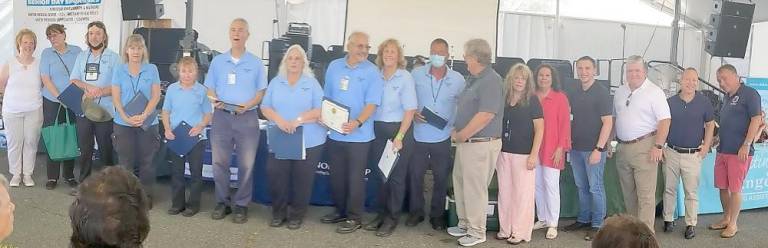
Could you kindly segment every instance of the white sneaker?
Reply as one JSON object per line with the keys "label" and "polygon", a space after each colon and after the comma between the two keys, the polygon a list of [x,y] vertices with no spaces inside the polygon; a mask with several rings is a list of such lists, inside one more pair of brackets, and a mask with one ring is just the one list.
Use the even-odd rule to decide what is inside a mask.
{"label": "white sneaker", "polygon": [[547,227],[547,226],[546,222],[542,221],[539,221],[535,222],[533,226],[533,230],[537,230],[542,229]]}
{"label": "white sneaker", "polygon": [[555,227],[549,227],[546,234],[545,238],[551,240],[556,238],[558,234],[557,228]]}
{"label": "white sneaker", "polygon": [[31,176],[25,175],[23,179],[23,181],[24,185],[28,187],[32,187],[36,185],[35,184]]}
{"label": "white sneaker", "polygon": [[21,182],[22,181],[20,176],[16,175],[13,175],[10,181],[10,186],[13,187],[19,187]]}
{"label": "white sneaker", "polygon": [[467,235],[457,240],[459,244],[459,245],[467,247],[476,245],[482,243],[486,241],[486,238],[484,237],[480,238],[469,235]]}
{"label": "white sneaker", "polygon": [[465,228],[457,227],[459,226],[455,226],[453,227],[448,227],[447,230],[448,234],[455,237],[463,237],[467,235],[467,231]]}

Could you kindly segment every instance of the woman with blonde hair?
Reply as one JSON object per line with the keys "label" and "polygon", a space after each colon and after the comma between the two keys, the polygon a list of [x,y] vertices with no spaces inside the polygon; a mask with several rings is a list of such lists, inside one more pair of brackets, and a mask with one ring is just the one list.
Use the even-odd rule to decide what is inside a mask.
{"label": "woman with blonde hair", "polygon": [[[197,82],[198,76],[198,65],[194,57],[183,57],[178,63],[179,81],[168,87],[162,109],[162,122],[165,129],[164,135],[167,140],[173,140],[177,138],[173,131],[184,122],[191,128],[186,135],[193,137],[201,134],[212,118],[213,108],[207,97],[207,88]],[[171,208],[166,212],[170,215],[176,215],[180,213],[186,217],[190,217],[199,212],[202,186],[202,172],[203,164],[202,159],[206,140],[201,140],[185,154],[178,154],[169,150],[171,161],[171,176],[172,180],[171,191]],[[189,169],[191,178],[189,200],[185,202],[185,163],[189,163]]]}
{"label": "woman with blonde hair", "polygon": [[505,239],[510,243],[514,245],[530,241],[533,229],[535,205],[534,200],[535,176],[539,150],[543,137],[544,122],[542,109],[539,100],[535,95],[535,90],[531,70],[524,64],[520,63],[513,66],[510,70],[505,80],[508,91],[504,112],[503,125],[502,150],[497,161],[497,174],[499,187],[498,200],[500,230],[495,237],[500,240]]}
{"label": "woman with blonde hair", "polygon": [[381,171],[377,169],[379,175],[382,182],[379,189],[378,198],[378,216],[364,227],[366,230],[375,231],[377,236],[384,237],[391,235],[398,224],[405,196],[408,167],[415,143],[411,126],[417,106],[415,83],[410,73],[405,70],[405,61],[402,48],[396,39],[386,39],[379,47],[376,62],[384,82],[384,89],[381,104],[374,114],[374,128],[375,138],[371,144],[370,161],[378,162],[388,142],[392,142],[392,148],[399,153],[399,157],[388,175],[384,175]]}
{"label": "woman with blonde hair", "polygon": [[302,160],[278,158],[274,152],[269,154],[267,165],[267,171],[272,203],[272,219],[270,223],[271,228],[283,226],[287,221],[287,228],[292,230],[300,229],[310,201],[316,167],[322,156],[326,138],[327,130],[317,123],[320,116],[320,108],[324,93],[319,83],[314,77],[309,67],[309,63],[306,53],[300,45],[292,45],[287,51],[281,62],[278,75],[272,79],[268,86],[261,105],[261,109],[265,117],[282,132],[289,134],[295,133],[298,128],[302,129],[306,157]]}
{"label": "woman with blonde hair", "polygon": [[114,68],[112,82],[112,98],[115,110],[114,140],[121,166],[125,167],[129,171],[134,171],[135,166],[139,168],[139,177],[149,197],[150,207],[152,200],[152,189],[155,179],[155,169],[151,164],[160,145],[157,114],[156,108],[161,94],[159,74],[156,66],[148,62],[148,53],[144,39],[140,34],[134,34],[127,38],[122,54],[124,63]]}
{"label": "woman with blonde hair", "polygon": [[37,38],[34,32],[28,29],[22,29],[16,34],[15,42],[17,55],[12,58],[0,68],[0,89],[3,93],[2,114],[8,146],[8,160],[9,170],[12,175],[10,187],[18,187],[22,181],[25,186],[30,187],[35,185],[32,176],[35,164],[38,145],[43,119],[40,68],[39,60],[33,56],[37,43]]}

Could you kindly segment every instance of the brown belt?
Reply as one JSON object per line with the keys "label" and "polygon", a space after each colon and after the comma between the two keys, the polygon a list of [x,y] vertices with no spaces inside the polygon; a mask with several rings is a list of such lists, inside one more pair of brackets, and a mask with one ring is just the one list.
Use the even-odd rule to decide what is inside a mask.
{"label": "brown belt", "polygon": [[638,142],[646,138],[651,137],[655,135],[656,135],[656,131],[652,131],[654,132],[649,133],[632,140],[627,141],[619,140],[617,141],[621,144],[633,144]]}
{"label": "brown belt", "polygon": [[467,143],[474,143],[487,142],[499,139],[499,137],[480,137],[476,138],[469,138],[467,141]]}

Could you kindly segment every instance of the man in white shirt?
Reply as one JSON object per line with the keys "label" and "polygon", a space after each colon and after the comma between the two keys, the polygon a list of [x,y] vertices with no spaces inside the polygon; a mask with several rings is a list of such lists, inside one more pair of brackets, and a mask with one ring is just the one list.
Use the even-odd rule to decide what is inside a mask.
{"label": "man in white shirt", "polygon": [[647,225],[653,232],[655,212],[655,195],[659,163],[662,159],[662,152],[671,122],[670,110],[663,90],[646,78],[647,68],[643,58],[639,56],[632,56],[627,59],[626,66],[626,84],[622,85],[616,90],[614,98],[614,108],[616,112],[615,130],[619,145],[617,149],[616,165],[619,177],[627,213],[637,217]]}

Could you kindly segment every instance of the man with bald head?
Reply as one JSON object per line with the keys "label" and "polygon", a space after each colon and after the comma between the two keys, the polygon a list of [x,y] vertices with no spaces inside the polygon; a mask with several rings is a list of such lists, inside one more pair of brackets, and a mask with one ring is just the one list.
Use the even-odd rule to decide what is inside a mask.
{"label": "man with bald head", "polygon": [[[212,214],[213,219],[222,219],[227,215],[234,212],[232,221],[239,224],[247,222],[247,207],[252,198],[252,178],[255,159],[259,143],[259,118],[256,109],[262,98],[267,85],[267,76],[260,58],[247,51],[245,46],[249,36],[249,30],[247,20],[238,17],[230,23],[229,34],[231,46],[230,50],[215,57],[212,62],[205,80],[205,86],[209,89],[208,94],[216,109],[213,114],[212,127],[210,141],[212,152],[213,171],[217,204]],[[236,153],[238,169],[237,191],[230,197],[230,171],[231,157],[234,149]]]}
{"label": "man with bald head", "polygon": [[708,227],[713,230],[722,230],[720,237],[725,238],[733,238],[738,231],[737,222],[740,211],[742,199],[741,189],[751,163],[754,152],[753,142],[758,134],[758,129],[761,123],[761,97],[756,90],[742,83],[735,67],[729,64],[720,67],[717,71],[717,78],[720,88],[727,93],[724,97],[719,120],[720,127],[719,132],[720,143],[717,150],[714,177],[715,185],[720,191],[720,196],[723,212],[721,220]]}
{"label": "man with bald head", "polygon": [[689,68],[684,71],[680,82],[681,88],[679,93],[667,99],[672,119],[669,134],[667,138],[667,145],[664,149],[664,163],[665,187],[663,203],[664,232],[673,232],[675,216],[674,214],[677,203],[677,187],[681,177],[685,196],[685,217],[686,229],[684,235],[685,239],[692,239],[695,235],[695,227],[697,223],[698,207],[697,189],[699,184],[701,162],[710,150],[714,132],[714,109],[708,98],[697,91],[698,87],[698,74],[695,68]]}
{"label": "man with bald head", "polygon": [[367,60],[370,47],[368,34],[361,32],[354,32],[349,37],[346,45],[348,53],[345,57],[333,61],[329,64],[325,77],[325,83],[324,87],[325,97],[349,107],[349,121],[343,125],[343,133],[332,130],[329,136],[327,147],[330,158],[329,165],[331,184],[331,191],[335,206],[335,211],[325,216],[320,220],[324,223],[340,223],[335,232],[340,233],[352,233],[361,227],[365,195],[365,171],[367,167],[369,148],[374,137],[373,122],[370,118],[382,100],[383,82],[382,77],[374,64]]}

